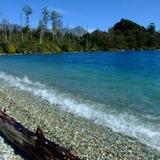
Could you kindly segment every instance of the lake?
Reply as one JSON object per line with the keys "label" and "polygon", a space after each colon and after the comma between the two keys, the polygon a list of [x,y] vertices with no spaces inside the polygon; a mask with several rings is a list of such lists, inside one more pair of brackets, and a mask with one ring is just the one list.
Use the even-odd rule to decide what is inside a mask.
{"label": "lake", "polygon": [[160,51],[157,51],[129,52],[119,52],[79,53],[68,53],[45,55],[30,55],[0,56],[0,80],[1,84],[5,84],[6,86],[29,92],[50,103],[56,105],[61,109],[74,114],[88,119],[100,125],[111,127],[113,131],[122,133],[136,138],[154,148],[160,149]]}

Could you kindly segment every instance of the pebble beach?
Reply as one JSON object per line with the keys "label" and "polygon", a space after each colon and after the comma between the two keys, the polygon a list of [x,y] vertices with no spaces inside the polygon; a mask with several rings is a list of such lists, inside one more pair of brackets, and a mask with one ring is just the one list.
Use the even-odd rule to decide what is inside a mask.
{"label": "pebble beach", "polygon": [[[160,152],[149,147],[141,143],[135,139],[121,134],[113,132],[110,128],[99,126],[90,121],[67,112],[60,109],[58,106],[49,104],[47,101],[42,100],[37,95],[37,97],[27,92],[18,90],[17,88],[7,87],[1,84],[0,89],[0,105],[1,109],[6,109],[7,113],[21,123],[26,127],[33,131],[35,131],[38,125],[42,128],[47,138],[64,147],[71,150],[72,153],[80,157],[80,159],[89,160],[160,160]],[[24,159],[20,155],[16,155],[12,147],[4,142],[4,138],[0,137],[0,160],[20,160]]]}

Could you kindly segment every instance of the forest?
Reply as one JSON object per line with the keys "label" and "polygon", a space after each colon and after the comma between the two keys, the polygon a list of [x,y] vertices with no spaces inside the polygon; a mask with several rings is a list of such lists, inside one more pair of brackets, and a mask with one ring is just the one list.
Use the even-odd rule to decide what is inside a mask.
{"label": "forest", "polygon": [[[160,32],[156,31],[156,27],[154,23],[150,23],[147,27],[142,26],[130,20],[126,19],[122,19],[109,29],[105,31],[96,30],[91,33],[87,32],[80,36],[71,33],[69,29],[64,33],[62,32],[63,28],[63,17],[57,10],[49,11],[47,7],[41,8],[41,17],[39,21],[39,25],[35,28],[30,27],[30,18],[33,12],[32,8],[28,4],[21,8],[23,13],[20,17],[20,24],[10,24],[7,18],[2,18],[0,25],[0,53],[2,54],[6,53],[10,54],[17,53],[49,53],[58,52],[93,51],[112,51],[135,50],[149,50],[160,49]],[[50,22],[51,26],[49,28],[48,25]]]}

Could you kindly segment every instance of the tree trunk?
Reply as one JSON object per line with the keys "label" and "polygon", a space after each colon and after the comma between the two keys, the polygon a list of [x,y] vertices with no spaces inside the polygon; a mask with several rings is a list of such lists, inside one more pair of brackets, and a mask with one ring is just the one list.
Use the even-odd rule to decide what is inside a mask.
{"label": "tree trunk", "polygon": [[79,160],[79,158],[71,154],[70,151],[56,144],[45,138],[43,133],[39,126],[36,132],[37,133],[34,133],[30,131],[17,122],[12,118],[5,113],[0,110],[0,132],[12,143],[25,153],[27,154],[30,159],[35,160]]}
{"label": "tree trunk", "polygon": [[40,36],[39,44],[42,44],[43,34],[43,29],[41,27]]}

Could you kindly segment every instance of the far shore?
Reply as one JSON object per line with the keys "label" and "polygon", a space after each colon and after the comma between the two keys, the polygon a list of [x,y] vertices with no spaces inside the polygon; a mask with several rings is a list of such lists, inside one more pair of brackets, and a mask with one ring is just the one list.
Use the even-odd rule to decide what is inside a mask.
{"label": "far shore", "polygon": [[135,50],[136,49],[130,50],[123,49],[121,50],[117,50],[101,51],[67,51],[55,52],[57,51],[51,52],[34,52],[28,51],[30,52],[15,53],[0,53],[0,56],[12,56],[17,55],[15,56],[28,55],[39,55],[37,54],[41,55],[45,55],[58,54],[70,53],[74,54],[79,53],[98,53],[96,54],[101,53],[122,53],[137,52],[143,52],[147,51],[145,52],[154,51],[160,51],[160,49],[143,49],[145,50],[141,49]]}

